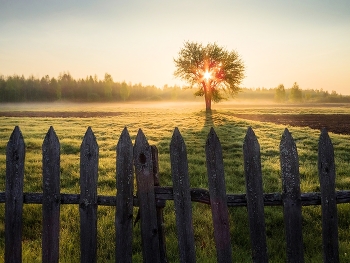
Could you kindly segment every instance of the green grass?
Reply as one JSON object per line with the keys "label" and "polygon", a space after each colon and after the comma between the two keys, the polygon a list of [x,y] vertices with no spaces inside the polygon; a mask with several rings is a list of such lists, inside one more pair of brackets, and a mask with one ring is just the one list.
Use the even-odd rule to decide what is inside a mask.
{"label": "green grass", "polygon": [[[205,167],[205,144],[209,129],[213,126],[221,142],[223,152],[227,193],[245,193],[242,145],[248,126],[252,127],[260,143],[263,174],[263,187],[265,192],[281,192],[282,185],[280,176],[279,157],[279,145],[285,126],[244,120],[233,117],[232,113],[269,113],[273,114],[296,113],[350,113],[350,107],[325,107],[314,108],[255,106],[231,105],[227,103],[216,105],[211,117],[206,116],[202,103],[170,104],[63,104],[8,104],[0,105],[0,111],[26,110],[35,111],[107,111],[121,112],[117,117],[85,118],[11,118],[0,117],[0,192],[5,190],[5,159],[6,145],[15,125],[19,125],[26,144],[25,176],[24,192],[40,192],[42,188],[41,168],[42,152],[42,142],[50,126],[54,127],[61,144],[61,193],[79,193],[79,153],[82,140],[87,128],[91,126],[99,146],[99,164],[98,195],[115,195],[115,172],[116,146],[122,130],[126,126],[134,143],[139,127],[143,130],[150,144],[158,146],[161,186],[172,186],[169,150],[170,142],[174,128],[178,127],[186,143],[189,163],[189,171],[191,187],[208,188],[207,174]],[[298,149],[301,179],[302,192],[320,191],[317,170],[317,153],[319,132],[308,128],[288,127],[296,143]],[[216,257],[210,207],[204,204],[193,203],[193,217],[197,262],[216,262]],[[61,205],[60,262],[79,262],[80,253],[79,246],[79,210],[77,205]],[[41,206],[24,204],[23,255],[24,262],[41,262]],[[303,231],[306,262],[322,262],[321,213],[319,206],[303,207]],[[234,262],[251,262],[251,257],[248,222],[246,208],[229,208],[232,247]],[[282,207],[265,207],[265,214],[269,259],[273,262],[285,262],[286,258]],[[99,262],[114,262],[114,226],[115,208],[100,206],[98,210],[98,252]],[[334,145],[337,175],[336,180],[337,190],[350,189],[350,136],[331,134],[330,136]],[[350,204],[338,204],[340,254],[341,262],[349,262],[350,252]],[[174,209],[173,202],[168,201],[164,210],[167,252],[169,262],[178,262],[178,253]],[[134,262],[142,262],[142,252],[140,244],[140,227],[137,223],[134,229],[133,258]],[[4,204],[0,204],[0,261],[4,260]]]}

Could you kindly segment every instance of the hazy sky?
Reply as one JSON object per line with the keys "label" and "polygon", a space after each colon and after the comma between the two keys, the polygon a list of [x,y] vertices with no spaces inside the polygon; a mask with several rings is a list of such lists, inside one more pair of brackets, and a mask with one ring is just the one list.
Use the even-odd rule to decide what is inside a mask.
{"label": "hazy sky", "polygon": [[344,0],[209,0],[182,1],[150,0],[106,1],[76,0],[0,0],[0,75],[33,75],[39,78],[43,76],[58,77],[59,73],[69,71],[74,78],[82,78],[95,74],[102,80],[106,72],[112,75],[114,81],[123,81],[161,87],[165,85],[183,84],[172,75],[175,69],[173,61],[186,40],[204,43],[214,42],[230,50],[237,50],[246,66],[246,77],[241,85],[250,88],[264,87],[269,88],[283,84],[287,89],[297,82],[302,89],[322,89],[350,95],[350,0]]}

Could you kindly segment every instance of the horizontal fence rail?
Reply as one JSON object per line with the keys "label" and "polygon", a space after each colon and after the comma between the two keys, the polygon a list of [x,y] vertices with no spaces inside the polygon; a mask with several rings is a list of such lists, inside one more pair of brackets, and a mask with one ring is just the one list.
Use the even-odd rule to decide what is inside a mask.
{"label": "horizontal fence rail", "polygon": [[[210,205],[210,195],[208,190],[200,188],[191,188],[190,193],[191,201]],[[308,206],[321,205],[321,192],[310,192],[308,193],[301,193],[301,202],[302,206]],[[160,201],[174,200],[174,196],[173,187],[169,187],[155,186],[154,189],[156,199]],[[227,194],[227,207],[243,207],[247,206],[247,201],[246,194]],[[263,196],[264,206],[283,206],[283,198],[281,193],[275,192],[277,193],[264,193]],[[43,193],[29,193],[23,192],[23,204],[43,204]],[[80,204],[80,194],[69,194],[61,193],[59,199],[60,204],[64,205],[69,204]],[[113,196],[97,195],[97,205],[102,206],[115,206],[117,198]],[[336,204],[350,203],[350,190],[335,191]],[[133,196],[132,201],[133,206],[139,207],[139,202],[137,196]],[[0,203],[5,203],[5,193],[0,191]],[[164,206],[161,202],[158,206]]]}
{"label": "horizontal fence rail", "polygon": [[[287,128],[283,133],[280,145],[280,160],[282,180],[282,193],[263,193],[260,153],[260,146],[253,130],[248,128],[243,144],[244,170],[246,181],[246,194],[227,194],[224,177],[224,169],[221,144],[213,128],[210,130],[205,149],[209,189],[190,188],[186,145],[178,129],[175,128],[170,145],[170,157],[173,186],[159,186],[158,152],[156,146],[150,146],[143,132],[139,130],[133,145],[126,127],[122,132],[116,148],[116,196],[97,195],[99,148],[92,129],[88,128],[81,145],[80,154],[80,194],[68,194],[60,192],[60,143],[52,126],[47,133],[42,146],[43,180],[43,193],[23,193],[25,147],[24,140],[20,129],[16,126],[7,144],[6,157],[6,192],[0,192],[0,203],[5,203],[5,262],[22,262],[22,216],[24,204],[41,204],[43,208],[42,255],[42,262],[59,262],[59,253],[60,205],[79,204],[81,262],[97,262],[97,206],[116,206],[115,222],[116,240],[116,262],[132,262],[133,207],[139,207],[143,258],[144,262],[167,262],[164,229],[163,209],[167,201],[174,200],[180,262],[196,262],[192,216],[192,202],[204,203],[211,206],[214,230],[213,237],[216,247],[218,262],[232,262],[232,249],[229,224],[228,207],[247,206],[253,262],[268,262],[266,239],[264,206],[283,206],[287,258],[287,262],[304,262],[301,206],[322,205],[323,262],[339,262],[337,204],[350,202],[350,191],[335,191],[335,170],[333,146],[326,130],[322,130],[319,142],[318,165],[321,192],[301,193],[297,147]],[[134,176],[137,183],[137,189],[134,193]]]}

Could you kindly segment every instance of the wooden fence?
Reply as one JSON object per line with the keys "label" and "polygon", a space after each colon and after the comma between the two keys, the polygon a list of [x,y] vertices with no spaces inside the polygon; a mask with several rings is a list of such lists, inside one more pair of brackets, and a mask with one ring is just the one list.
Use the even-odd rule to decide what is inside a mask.
{"label": "wooden fence", "polygon": [[[170,146],[171,168],[173,187],[159,187],[157,148],[149,145],[143,132],[139,129],[134,146],[125,127],[117,144],[116,175],[117,196],[107,196],[97,195],[98,162],[99,154],[98,146],[93,131],[89,127],[81,144],[80,159],[80,194],[65,194],[60,192],[60,142],[51,126],[42,145],[43,183],[43,193],[23,193],[25,146],[19,127],[15,127],[7,145],[6,162],[6,190],[0,193],[0,202],[5,204],[5,262],[22,262],[22,211],[24,203],[42,204],[43,214],[42,227],[42,262],[59,262],[60,205],[79,203],[81,243],[81,262],[97,262],[97,206],[116,206],[115,224],[116,238],[116,262],[132,262],[132,252],[133,206],[139,206],[143,258],[145,262],[167,262],[162,210],[167,200],[174,200],[175,209],[180,262],[195,262],[196,258],[192,220],[192,202],[202,202],[211,206],[217,255],[217,262],[232,262],[232,249],[229,228],[228,207],[246,206],[248,211],[252,256],[252,262],[268,262],[265,227],[264,206],[283,206],[287,253],[287,262],[304,262],[301,207],[309,205],[322,205],[323,262],[339,262],[338,244],[337,203],[350,203],[350,191],[335,191],[335,167],[333,146],[326,130],[322,130],[319,142],[318,165],[321,193],[300,193],[300,186],[298,156],[296,145],[288,129],[284,131],[280,145],[280,159],[283,189],[281,193],[263,193],[259,143],[252,129],[248,129],[243,145],[244,165],[246,180],[246,194],[226,194],[223,160],[220,142],[214,130],[210,130],[206,144],[206,159],[209,184],[209,190],[190,188],[187,155],[185,143],[178,129],[175,128]],[[137,181],[137,193],[134,193],[134,173]]]}

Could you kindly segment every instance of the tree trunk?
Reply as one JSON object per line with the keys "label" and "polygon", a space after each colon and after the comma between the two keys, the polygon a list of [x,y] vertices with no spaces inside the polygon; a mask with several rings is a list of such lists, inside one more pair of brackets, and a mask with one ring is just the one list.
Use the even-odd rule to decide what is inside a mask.
{"label": "tree trunk", "polygon": [[206,112],[211,112],[211,91],[210,87],[205,86],[204,89],[205,102],[206,106]]}
{"label": "tree trunk", "polygon": [[206,106],[206,111],[209,112],[211,111],[211,98],[207,98],[210,96],[206,96],[205,100]]}

